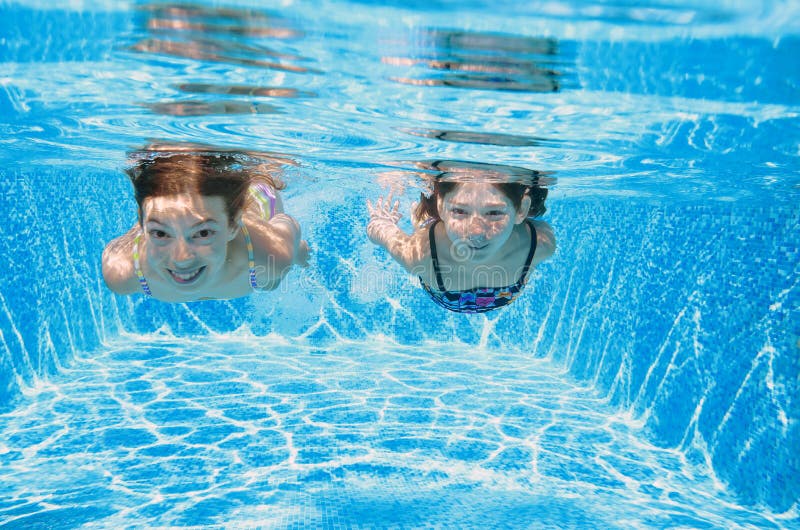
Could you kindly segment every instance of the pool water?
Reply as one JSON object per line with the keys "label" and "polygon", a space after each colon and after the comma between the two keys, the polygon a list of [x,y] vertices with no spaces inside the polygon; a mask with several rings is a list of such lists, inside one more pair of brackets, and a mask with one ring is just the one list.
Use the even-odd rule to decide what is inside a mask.
{"label": "pool water", "polygon": [[[800,157],[800,8],[789,2],[684,2],[629,5],[624,2],[287,2],[165,3],[85,1],[59,4],[32,0],[0,3],[0,255],[6,256],[0,286],[0,528],[796,528],[800,482]],[[123,172],[127,152],[154,143],[183,143],[257,152],[283,170],[286,210],[298,219],[312,248],[311,267],[292,271],[278,290],[238,300],[169,305],[140,296],[116,297],[102,283],[99,257],[106,242],[127,230],[137,220],[132,192]],[[426,299],[417,281],[366,239],[366,202],[393,188],[401,200],[401,227],[410,230],[408,211],[436,166],[456,172],[514,177],[545,171],[550,192],[544,219],[554,227],[558,248],[554,258],[536,268],[523,295],[503,311],[470,316],[446,313]]]}

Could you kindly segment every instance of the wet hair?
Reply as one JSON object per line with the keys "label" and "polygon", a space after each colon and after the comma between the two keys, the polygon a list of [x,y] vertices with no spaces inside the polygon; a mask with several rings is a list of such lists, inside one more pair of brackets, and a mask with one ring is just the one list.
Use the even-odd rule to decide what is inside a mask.
{"label": "wet hair", "polygon": [[161,155],[140,159],[138,163],[125,171],[133,184],[140,224],[143,220],[143,204],[146,198],[189,193],[197,193],[205,197],[220,196],[223,200],[229,223],[233,223],[243,209],[248,198],[248,188],[253,181],[263,181],[276,189],[283,189],[283,183],[263,174],[245,164],[237,157],[228,153],[178,153]]}
{"label": "wet hair", "polygon": [[[502,192],[512,203],[515,209],[519,210],[521,206],[523,197],[527,194],[531,199],[531,204],[526,217],[532,218],[542,216],[546,211],[545,202],[548,192],[547,188],[536,185],[528,185],[520,183],[495,183],[491,184]],[[433,181],[433,191],[429,196],[422,193],[414,214],[414,218],[422,222],[428,219],[440,219],[437,203],[437,199],[453,192],[460,183],[456,181],[443,181],[438,179]]]}

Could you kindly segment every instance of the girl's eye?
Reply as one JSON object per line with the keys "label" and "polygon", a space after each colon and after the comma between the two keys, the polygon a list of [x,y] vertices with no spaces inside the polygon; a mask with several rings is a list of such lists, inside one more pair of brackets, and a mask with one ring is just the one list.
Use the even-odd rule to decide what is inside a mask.
{"label": "girl's eye", "polygon": [[451,211],[452,214],[457,215],[465,215],[466,213],[466,211],[464,209],[460,208],[452,208]]}
{"label": "girl's eye", "polygon": [[152,238],[157,239],[166,239],[168,236],[168,234],[162,230],[154,229],[149,231],[149,233]]}
{"label": "girl's eye", "polygon": [[203,229],[198,231],[194,236],[200,239],[205,239],[209,238],[213,236],[215,232],[213,230],[209,229]]}
{"label": "girl's eye", "polygon": [[500,210],[494,210],[487,212],[487,214],[490,217],[499,217],[503,216],[505,212],[504,212]]}

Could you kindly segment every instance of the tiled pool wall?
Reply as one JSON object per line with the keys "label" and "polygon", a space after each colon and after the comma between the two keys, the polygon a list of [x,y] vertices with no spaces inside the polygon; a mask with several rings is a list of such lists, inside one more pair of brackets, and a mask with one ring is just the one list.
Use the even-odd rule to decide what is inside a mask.
{"label": "tiled pool wall", "polygon": [[788,509],[800,494],[800,466],[795,448],[800,446],[798,402],[800,291],[798,281],[800,208],[786,203],[763,206],[720,202],[664,203],[629,197],[577,197],[553,195],[546,218],[554,226],[559,243],[555,259],[539,267],[523,296],[508,309],[487,317],[446,314],[427,300],[411,279],[366,240],[360,196],[308,209],[302,222],[315,251],[311,269],[293,272],[280,290],[242,300],[181,305],[162,304],[139,296],[119,298],[106,291],[100,273],[100,256],[105,242],[129,228],[133,213],[129,184],[119,175],[66,176],[55,170],[48,175],[0,175],[0,209],[7,213],[0,250],[6,261],[0,284],[0,410],[12,409],[21,397],[21,390],[53,375],[79,355],[89,355],[119,333],[164,330],[182,336],[231,332],[246,324],[256,336],[274,332],[319,344],[337,340],[369,340],[377,334],[401,343],[462,342],[465,348],[515,349],[550,358],[576,378],[585,381],[642,422],[649,438],[659,445],[680,448],[690,459],[707,461],[747,504],[763,504],[778,512]]}

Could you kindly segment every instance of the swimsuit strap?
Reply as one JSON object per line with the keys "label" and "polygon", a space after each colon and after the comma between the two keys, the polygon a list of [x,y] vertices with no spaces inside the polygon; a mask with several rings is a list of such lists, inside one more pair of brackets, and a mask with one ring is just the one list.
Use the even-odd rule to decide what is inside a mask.
{"label": "swimsuit strap", "polygon": [[258,285],[256,279],[256,275],[253,244],[248,231],[244,223],[240,221],[240,226],[244,236],[248,254],[249,282],[254,291],[258,289]]}
{"label": "swimsuit strap", "polygon": [[445,291],[442,278],[439,267],[438,261],[438,257],[436,249],[435,240],[435,228],[438,223],[438,219],[430,225],[429,232],[429,239],[432,261],[437,283],[437,288],[441,291]]}
{"label": "swimsuit strap", "polygon": [[134,269],[141,287],[145,295],[152,296],[151,291],[141,269],[140,262],[140,257],[138,245],[142,233],[140,232],[135,237],[133,241],[133,255]]}
{"label": "swimsuit strap", "polygon": [[529,252],[527,256],[526,261],[519,279],[517,283],[518,287],[524,285],[526,278],[528,272],[537,246],[537,242],[538,238],[533,222],[528,218],[527,223],[530,228],[531,232],[531,242]]}
{"label": "swimsuit strap", "polygon": [[270,187],[262,183],[258,183],[250,188],[251,195],[261,204],[263,213],[269,211],[269,216],[266,220],[272,219],[275,215],[276,196]]}

